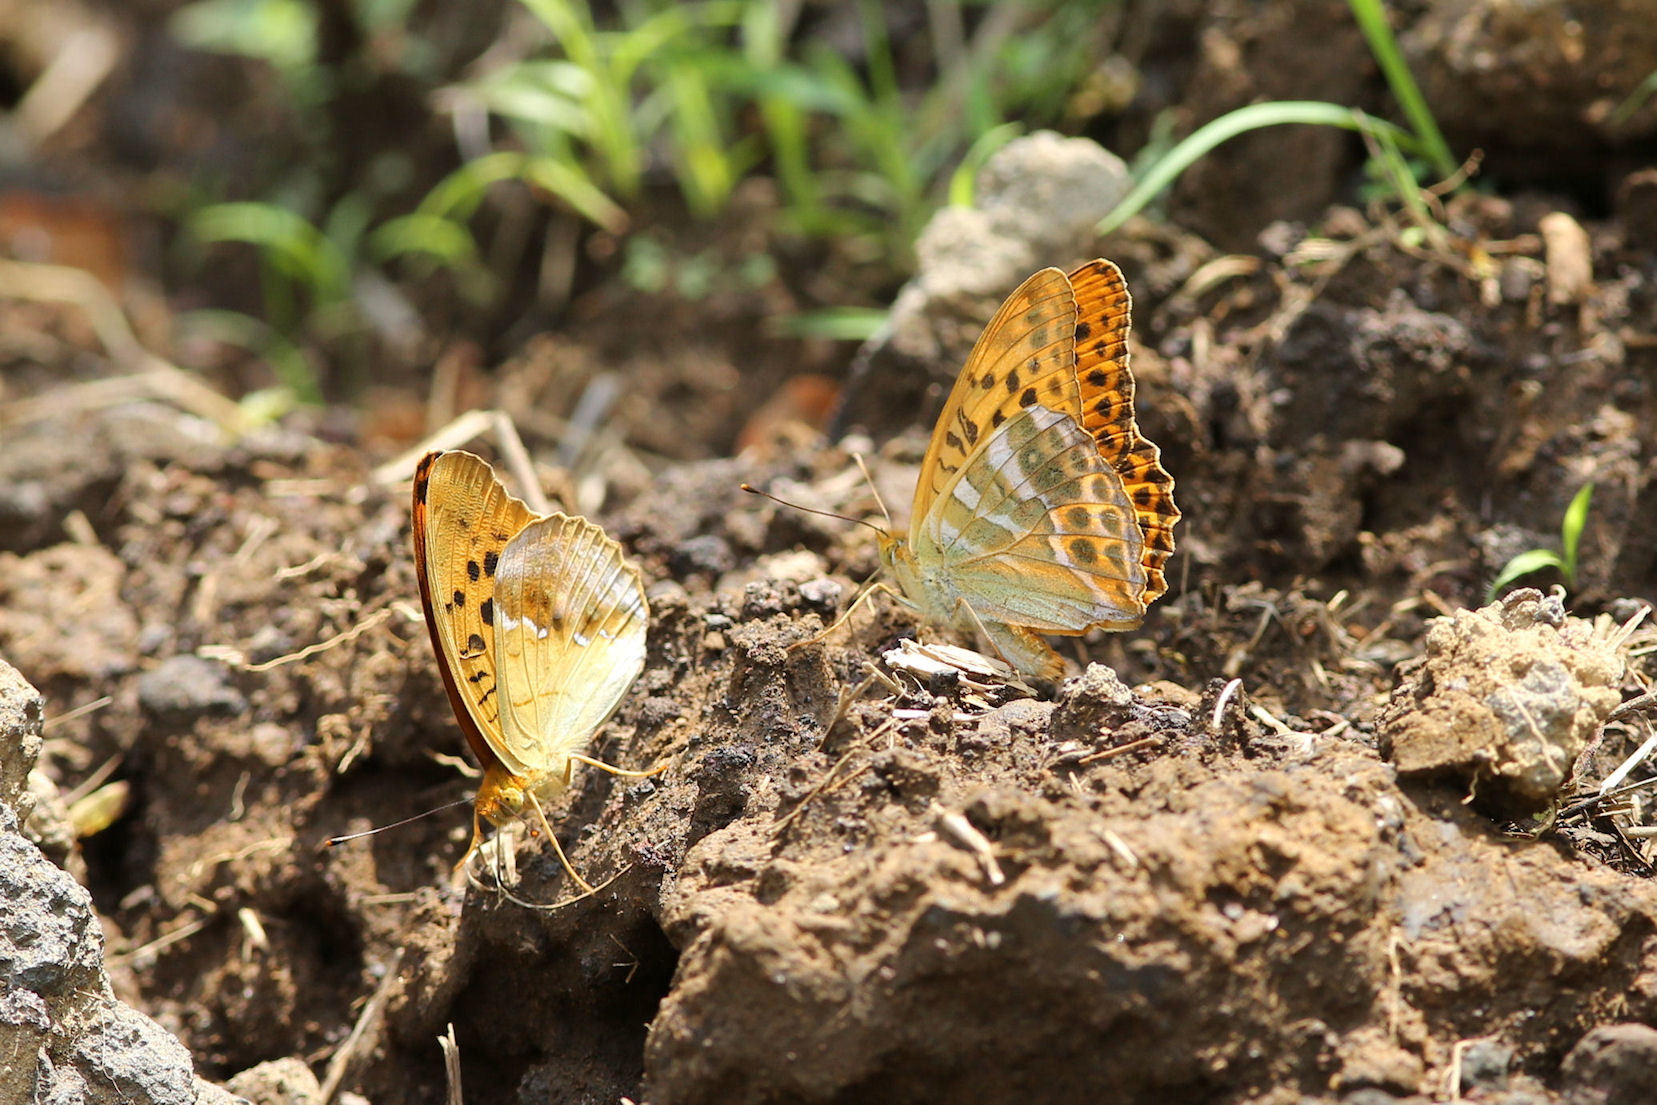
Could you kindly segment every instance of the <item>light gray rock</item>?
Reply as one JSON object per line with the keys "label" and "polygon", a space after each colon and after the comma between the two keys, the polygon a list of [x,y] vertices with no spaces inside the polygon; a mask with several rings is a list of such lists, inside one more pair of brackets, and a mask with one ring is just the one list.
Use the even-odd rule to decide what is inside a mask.
{"label": "light gray rock", "polygon": [[890,314],[889,339],[895,354],[933,363],[957,365],[1002,297],[1033,272],[1048,265],[1069,266],[1088,259],[1093,227],[1127,193],[1131,182],[1124,162],[1089,139],[1064,137],[1052,132],[1037,132],[1010,142],[986,162],[978,177],[976,207],[947,207],[935,215],[916,241],[918,272],[900,293]]}
{"label": "light gray rock", "polygon": [[38,758],[41,746],[42,698],[11,665],[0,659],[0,805],[10,809],[20,823],[27,820],[35,802],[29,792],[28,776]]}
{"label": "light gray rock", "polygon": [[[882,328],[858,353],[847,395],[859,392],[859,380],[903,378],[920,382],[929,374],[954,373],[1005,296],[1035,271],[1048,266],[1073,267],[1094,257],[1094,227],[1132,187],[1127,168],[1119,158],[1089,139],[1038,132],[1013,140],[989,158],[978,174],[974,207],[948,206],[935,214],[916,240],[917,273],[899,292]],[[838,432],[855,423],[880,420],[880,412],[848,399],[830,432]]]}
{"label": "light gray rock", "polygon": [[239,1099],[195,1077],[190,1055],[181,1043],[152,1020],[115,999],[103,967],[103,937],[89,892],[20,833],[20,817],[33,802],[25,784],[40,750],[41,703],[39,694],[9,665],[0,660],[0,1105],[222,1105]]}

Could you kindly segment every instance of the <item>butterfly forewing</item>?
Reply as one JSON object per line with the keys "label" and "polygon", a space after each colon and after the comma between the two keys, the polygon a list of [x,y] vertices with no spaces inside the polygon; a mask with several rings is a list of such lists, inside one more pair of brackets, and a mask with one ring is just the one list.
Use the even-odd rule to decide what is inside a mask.
{"label": "butterfly forewing", "polygon": [[1079,413],[1080,400],[1074,372],[1077,305],[1066,276],[1054,267],[1035,273],[1010,295],[975,345],[942,410],[924,458],[912,510],[911,535],[916,534],[937,497],[980,447],[986,435],[1022,410],[1037,405]]}
{"label": "butterfly forewing", "polygon": [[597,526],[582,519],[556,514],[530,523],[507,546],[500,559],[494,590],[501,718],[499,755],[506,768],[519,776],[563,766],[570,752],[579,751],[614,709],[644,665],[648,613],[638,570],[624,561],[620,547]]}
{"label": "butterfly forewing", "polygon": [[506,493],[487,463],[468,452],[429,453],[418,465],[414,483],[413,527],[416,570],[429,632],[456,718],[480,762],[486,767],[497,758],[494,748],[501,732],[494,652],[494,596],[498,564],[508,544],[535,516],[524,503]]}
{"label": "butterfly forewing", "polygon": [[1164,567],[1173,550],[1173,528],[1181,516],[1173,500],[1173,479],[1161,465],[1159,448],[1141,435],[1134,408],[1135,383],[1129,367],[1128,342],[1132,298],[1116,265],[1101,259],[1080,267],[1069,275],[1079,308],[1076,330],[1076,373],[1080,388],[1083,426],[1098,444],[1099,452],[1118,475],[1135,508],[1138,526],[1143,536],[1144,601],[1147,606],[1167,590]]}

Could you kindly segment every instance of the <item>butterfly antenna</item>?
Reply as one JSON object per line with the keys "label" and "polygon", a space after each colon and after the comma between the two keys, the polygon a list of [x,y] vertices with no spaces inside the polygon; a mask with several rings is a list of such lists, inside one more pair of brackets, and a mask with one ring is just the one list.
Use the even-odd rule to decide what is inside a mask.
{"label": "butterfly antenna", "polygon": [[789,508],[849,522],[866,527],[879,534],[886,535],[887,531],[864,520],[833,512],[809,507],[783,499],[767,492],[758,489],[747,483],[739,485],[743,491],[766,498]]}
{"label": "butterfly antenna", "polygon": [[893,532],[894,527],[891,516],[881,496],[874,480],[860,453],[853,452],[853,458],[862,472],[871,492],[887,523],[887,532]]}
{"label": "butterfly antenna", "polygon": [[435,814],[449,810],[457,806],[468,804],[472,800],[463,798],[391,823],[360,832],[331,837],[325,843],[325,847],[334,847],[350,841],[374,835],[390,829],[394,829]]}

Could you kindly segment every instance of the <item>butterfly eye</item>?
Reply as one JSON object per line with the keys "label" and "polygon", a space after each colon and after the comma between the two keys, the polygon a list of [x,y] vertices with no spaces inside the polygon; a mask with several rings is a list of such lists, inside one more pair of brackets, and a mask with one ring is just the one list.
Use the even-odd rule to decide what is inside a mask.
{"label": "butterfly eye", "polygon": [[525,791],[519,786],[508,784],[502,786],[498,792],[498,799],[500,807],[506,814],[516,817],[522,813],[526,802]]}

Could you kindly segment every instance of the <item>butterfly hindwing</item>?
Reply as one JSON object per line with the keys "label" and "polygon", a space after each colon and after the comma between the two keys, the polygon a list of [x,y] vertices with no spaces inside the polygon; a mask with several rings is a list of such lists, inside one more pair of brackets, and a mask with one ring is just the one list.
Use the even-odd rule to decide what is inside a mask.
{"label": "butterfly hindwing", "polygon": [[475,755],[486,768],[495,758],[501,730],[494,650],[494,593],[499,562],[509,542],[535,517],[526,505],[506,492],[487,463],[470,453],[453,451],[428,454],[417,467],[414,483],[413,526],[416,569],[428,629],[455,715]]}
{"label": "butterfly hindwing", "polygon": [[639,571],[623,559],[620,546],[587,520],[556,514],[533,521],[512,539],[501,556],[494,589],[501,721],[500,760],[516,775],[565,766],[569,752],[580,750],[610,714],[644,666],[648,614]]}
{"label": "butterfly hindwing", "polygon": [[1146,577],[1144,601],[1148,606],[1167,590],[1164,567],[1173,550],[1173,529],[1181,516],[1172,498],[1173,480],[1160,463],[1160,449],[1141,434],[1134,414],[1135,381],[1129,368],[1128,339],[1132,299],[1118,267],[1100,258],[1077,269],[1069,275],[1079,308],[1076,330],[1076,373],[1080,387],[1082,423],[1122,481],[1135,510],[1143,540],[1143,561]]}
{"label": "butterfly hindwing", "polygon": [[1056,409],[1079,411],[1080,401],[1074,371],[1074,336],[1078,308],[1067,277],[1059,270],[1051,267],[1034,274],[1009,296],[978,340],[943,407],[924,458],[912,510],[912,534],[929,511],[938,494],[982,444],[986,435],[1022,410],[1039,403]]}
{"label": "butterfly hindwing", "polygon": [[1133,504],[1078,422],[1067,414],[1036,405],[996,428],[945,491],[912,549],[922,567],[935,567],[967,601],[982,624],[1003,623],[1054,633],[1079,633],[1094,625],[1129,626],[1143,617],[1143,573]]}

